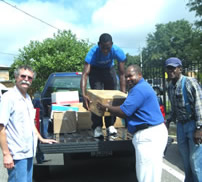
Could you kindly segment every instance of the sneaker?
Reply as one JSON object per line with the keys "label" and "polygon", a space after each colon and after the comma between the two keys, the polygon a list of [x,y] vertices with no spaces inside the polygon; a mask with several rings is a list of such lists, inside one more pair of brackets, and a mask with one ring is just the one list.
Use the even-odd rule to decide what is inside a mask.
{"label": "sneaker", "polygon": [[103,137],[103,135],[102,128],[99,126],[95,128],[94,132],[94,136],[95,138],[99,138]]}
{"label": "sneaker", "polygon": [[116,135],[117,133],[117,131],[114,126],[111,126],[107,128],[107,134],[110,135]]}

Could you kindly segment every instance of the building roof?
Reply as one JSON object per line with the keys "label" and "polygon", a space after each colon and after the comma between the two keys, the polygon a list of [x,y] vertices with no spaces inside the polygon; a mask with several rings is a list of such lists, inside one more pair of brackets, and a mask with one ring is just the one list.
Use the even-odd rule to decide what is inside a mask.
{"label": "building roof", "polygon": [[11,68],[10,66],[0,65],[0,70],[7,70]]}
{"label": "building roof", "polygon": [[1,83],[0,84],[0,90],[7,90],[7,87]]}

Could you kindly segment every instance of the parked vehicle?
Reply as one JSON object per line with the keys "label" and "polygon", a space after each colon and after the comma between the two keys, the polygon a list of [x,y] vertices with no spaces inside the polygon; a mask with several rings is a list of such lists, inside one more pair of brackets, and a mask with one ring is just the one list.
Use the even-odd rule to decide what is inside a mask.
{"label": "parked vehicle", "polygon": [[[118,134],[115,139],[109,138],[105,135],[103,140],[98,140],[94,138],[91,129],[79,130],[75,132],[77,133],[55,134],[53,132],[52,123],[52,119],[50,118],[51,110],[51,93],[59,91],[73,91],[78,90],[79,94],[79,99],[82,103],[82,97],[80,89],[80,85],[81,73],[77,72],[67,73],[68,72],[58,73],[52,73],[49,77],[39,98],[33,100],[34,107],[40,109],[40,119],[35,123],[39,126],[39,130],[42,136],[52,138],[59,140],[59,143],[54,144],[50,145],[46,144],[38,144],[38,150],[44,154],[49,154],[62,153],[65,157],[68,153],[70,155],[78,153],[93,153],[95,156],[95,153],[110,153],[110,154],[118,152],[125,151],[133,153],[134,151],[131,140],[132,136],[129,132],[128,134],[127,128],[123,127],[121,128],[117,128]],[[43,157],[38,157],[37,159],[38,163],[43,163]]]}
{"label": "parked vehicle", "polygon": [[118,133],[116,138],[110,138],[105,134],[104,139],[100,140],[93,137],[93,132],[89,129],[85,129],[77,130],[76,133],[54,134],[52,126],[52,120],[50,116],[51,112],[51,93],[59,91],[73,91],[78,90],[79,94],[79,99],[82,103],[82,97],[81,93],[80,86],[81,73],[75,72],[59,72],[57,73],[52,73],[49,77],[40,96],[40,97],[34,99],[33,102],[35,108],[37,108],[36,124],[40,132],[43,137],[53,138],[59,141],[59,143],[51,144],[53,145],[39,143],[38,148],[37,156],[36,157],[38,165],[48,165],[45,163],[43,163],[44,159],[44,154],[63,154],[64,158],[64,165],[68,159],[79,154],[86,154],[95,156],[106,155],[114,156],[118,154],[131,154],[134,160],[134,154],[135,152],[132,143],[132,135],[128,132],[126,127],[117,128]]}
{"label": "parked vehicle", "polygon": [[[163,94],[163,89],[162,91],[161,87],[157,86],[153,86],[154,91],[155,90],[159,104],[161,112],[164,118],[164,121],[165,125],[167,121],[166,118],[166,113],[165,108],[163,104],[162,97],[161,97]],[[173,143],[174,139],[172,137],[168,137],[168,141],[166,149],[165,149],[164,154],[165,156],[167,149],[167,147]]]}

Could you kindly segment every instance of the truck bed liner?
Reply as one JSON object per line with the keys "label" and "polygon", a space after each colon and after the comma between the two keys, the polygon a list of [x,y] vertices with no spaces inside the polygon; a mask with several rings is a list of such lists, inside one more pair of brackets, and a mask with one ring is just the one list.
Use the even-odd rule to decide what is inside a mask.
{"label": "truck bed liner", "polygon": [[93,137],[93,133],[92,130],[81,130],[74,133],[68,134],[56,134],[52,136],[55,139],[60,143],[52,144],[39,144],[40,148],[40,150],[44,153],[50,154],[53,153],[75,153],[92,152],[123,151],[130,151],[134,150],[132,144],[132,134],[128,133],[126,128],[117,128],[117,137],[108,137],[106,134],[106,130],[104,129],[103,131],[104,135],[104,139],[97,139]]}

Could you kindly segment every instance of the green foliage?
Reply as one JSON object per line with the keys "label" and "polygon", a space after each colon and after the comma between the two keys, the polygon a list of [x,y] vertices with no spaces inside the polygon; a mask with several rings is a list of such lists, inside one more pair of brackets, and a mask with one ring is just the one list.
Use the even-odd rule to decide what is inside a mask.
{"label": "green foliage", "polygon": [[[170,22],[166,24],[157,24],[156,26],[156,30],[153,34],[149,34],[147,38],[147,47],[143,49],[143,59],[144,63],[152,65],[154,64],[157,65],[162,66],[165,60],[169,57],[178,57],[182,60],[190,61],[191,60],[195,60],[199,59],[198,55],[200,51],[199,46],[200,45],[198,39],[200,37],[200,33],[192,28],[192,26],[188,21],[182,20],[181,20],[174,22]],[[194,47],[195,49],[192,48]]]}
{"label": "green foliage", "polygon": [[14,62],[11,66],[10,72],[12,76],[14,69],[20,65],[25,64],[31,65],[37,74],[37,78],[33,82],[32,86],[35,90],[39,90],[41,91],[49,75],[54,72],[71,72],[82,71],[83,67],[84,59],[91,45],[87,42],[83,40],[77,40],[76,36],[70,31],[58,31],[58,33],[53,35],[53,38],[46,38],[43,42],[35,41],[31,41],[29,45],[24,47],[22,50],[19,50],[20,54],[17,58],[15,58]]}
{"label": "green foliage", "polygon": [[[138,56],[132,56],[127,53],[126,56],[127,60],[125,64],[125,70],[129,65],[136,64],[140,66],[140,57]],[[115,61],[115,67],[117,74],[118,72],[118,61]]]}
{"label": "green foliage", "polygon": [[130,66],[128,65],[136,64],[140,66],[140,56],[132,56],[128,54],[126,54],[127,58],[126,67]]}
{"label": "green foliage", "polygon": [[195,16],[199,18],[195,21],[196,26],[200,28],[202,28],[202,0],[189,0],[189,3],[188,1],[187,5],[190,9],[190,11],[195,11]]}
{"label": "green foliage", "polygon": [[[164,63],[167,58],[172,57],[178,57],[182,60],[184,69],[185,67],[187,72],[188,70],[193,72],[193,64],[197,65],[194,70],[201,70],[201,64],[197,64],[201,61],[202,55],[201,48],[202,36],[202,32],[198,29],[194,28],[188,21],[184,20],[179,20],[174,22],[170,22],[166,24],[156,24],[156,32],[148,34],[147,39],[147,46],[144,48],[142,53],[143,57],[143,66],[144,70],[143,74],[145,78],[164,78]],[[197,75],[197,77],[200,81],[200,75]]]}

